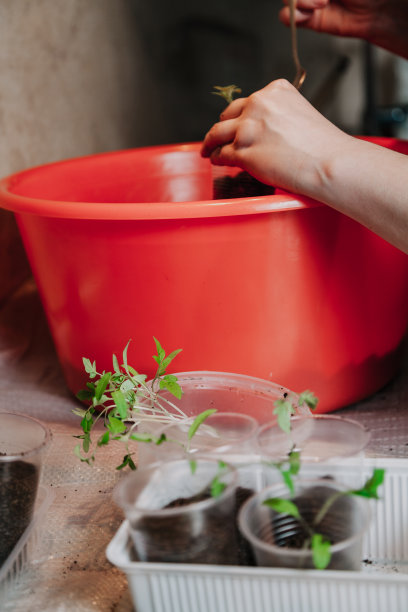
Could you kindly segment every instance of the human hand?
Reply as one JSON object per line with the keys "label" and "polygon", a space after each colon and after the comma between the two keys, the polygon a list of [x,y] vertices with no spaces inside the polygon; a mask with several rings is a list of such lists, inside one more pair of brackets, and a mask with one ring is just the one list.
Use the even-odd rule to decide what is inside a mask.
{"label": "human hand", "polygon": [[[405,0],[357,0],[297,0],[295,15],[295,20],[298,26],[318,31],[341,36],[362,38],[400,55],[408,58],[408,41],[406,35],[408,23],[408,7]],[[290,11],[288,6],[284,6],[279,13],[280,20],[286,25],[290,25]],[[283,0],[287,5],[288,0]]]}
{"label": "human hand", "polygon": [[220,121],[213,126],[205,137],[202,148],[202,156],[210,158],[215,165],[227,165],[241,167],[262,182],[314,197],[318,195],[317,190],[322,179],[326,160],[336,153],[351,137],[343,133],[320,114],[288,81],[280,79],[248,97],[234,100],[221,115]]}

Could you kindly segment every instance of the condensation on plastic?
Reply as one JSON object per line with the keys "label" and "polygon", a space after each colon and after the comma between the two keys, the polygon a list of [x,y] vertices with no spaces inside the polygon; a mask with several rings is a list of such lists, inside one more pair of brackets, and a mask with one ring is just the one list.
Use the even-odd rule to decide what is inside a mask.
{"label": "condensation on plastic", "polygon": [[[386,467],[386,477],[380,500],[371,502],[374,517],[364,542],[362,568],[361,572],[337,571],[300,570],[169,564],[140,563],[131,560],[131,548],[129,544],[128,526],[125,521],[107,548],[108,559],[126,573],[137,612],[190,612],[194,610],[217,612],[247,612],[252,609],[258,612],[328,612],[383,612],[388,609],[394,612],[406,612],[408,596],[408,459],[365,459],[364,468],[366,475],[370,474],[373,466]],[[309,468],[311,474],[317,477],[324,474],[321,468]],[[353,466],[347,465],[342,474],[345,479],[353,472]]]}

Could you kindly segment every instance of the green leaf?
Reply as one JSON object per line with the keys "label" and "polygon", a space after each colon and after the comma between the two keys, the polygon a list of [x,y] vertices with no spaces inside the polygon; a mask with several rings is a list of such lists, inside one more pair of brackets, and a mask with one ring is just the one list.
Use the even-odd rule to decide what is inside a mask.
{"label": "green leaf", "polygon": [[112,355],[113,368],[114,372],[118,374],[121,374],[121,371],[119,365],[118,360],[115,354]]}
{"label": "green leaf", "polygon": [[161,362],[159,372],[160,375],[164,374],[167,368],[173,359],[180,353],[182,349],[177,349],[172,352]]}
{"label": "green leaf", "polygon": [[109,423],[107,427],[112,434],[118,434],[122,433],[126,430],[126,426],[121,420],[117,418],[116,418],[111,412],[108,417]]}
{"label": "green leaf", "polygon": [[87,389],[81,389],[83,390],[79,390],[75,397],[81,401],[87,401],[92,400],[94,393],[91,391]]}
{"label": "green leaf", "polygon": [[112,391],[111,395],[121,419],[126,419],[128,412],[128,406],[125,398],[124,395],[121,390],[114,390],[116,391]]}
{"label": "green leaf", "polygon": [[136,466],[131,457],[131,454],[128,454],[123,457],[123,463],[116,467],[116,470],[120,470],[126,467],[127,466],[129,466],[130,469],[135,470],[137,469]]}
{"label": "green leaf", "polygon": [[156,439],[155,442],[156,445],[159,445],[168,440],[167,439],[166,434],[162,433],[159,438]]}
{"label": "green leaf", "polygon": [[85,433],[89,433],[91,430],[94,423],[94,422],[90,413],[88,411],[84,416],[81,422],[81,426],[84,432]]}
{"label": "green leaf", "polygon": [[290,470],[281,470],[281,474],[284,482],[288,488],[292,496],[294,493],[295,489],[292,477]]}
{"label": "green leaf", "polygon": [[191,440],[200,426],[210,415],[211,415],[218,411],[215,409],[209,409],[202,412],[195,418],[188,431],[188,440]]}
{"label": "green leaf", "polygon": [[210,488],[211,492],[211,496],[215,498],[219,497],[223,492],[227,486],[228,485],[220,480],[219,476],[217,476],[212,480]]}
{"label": "green leaf", "polygon": [[196,471],[197,467],[197,461],[195,460],[190,460],[189,462],[191,473],[194,475]]}
{"label": "green leaf", "polygon": [[331,558],[331,545],[329,540],[328,540],[322,535],[318,533],[314,533],[312,537],[311,542],[311,546],[313,561],[315,567],[320,570],[325,569],[329,565]]}
{"label": "green leaf", "polygon": [[85,371],[88,373],[90,378],[94,378],[97,374],[96,369],[96,363],[94,360],[93,364],[89,359],[85,358],[82,358],[83,363]]}
{"label": "green leaf", "polygon": [[110,435],[109,431],[106,431],[99,439],[97,442],[97,446],[99,447],[101,446],[106,445],[109,443]]}
{"label": "green leaf", "polygon": [[295,409],[292,404],[289,400],[279,399],[274,402],[274,407],[273,414],[276,414],[279,427],[286,433],[289,434],[291,430],[291,424],[290,420],[295,411]]}
{"label": "green leaf", "polygon": [[306,404],[311,410],[315,410],[319,401],[312,391],[306,390],[299,395],[299,399],[298,402],[299,406]]}
{"label": "green leaf", "polygon": [[290,474],[292,475],[296,475],[299,473],[301,466],[301,460],[300,451],[291,451],[288,456],[289,460],[289,464]]}
{"label": "green leaf", "polygon": [[126,345],[123,351],[122,355],[124,367],[126,369],[128,369],[127,356],[128,348],[131,341],[132,340],[129,340]]}
{"label": "green leaf", "polygon": [[152,356],[159,365],[163,360],[165,357],[165,352],[160,343],[154,336],[153,338],[156,346],[157,356]]}
{"label": "green leaf", "polygon": [[153,441],[153,437],[149,434],[141,433],[134,433],[129,436],[132,440],[140,442],[151,442]]}
{"label": "green leaf", "polygon": [[97,384],[95,390],[95,397],[96,401],[100,401],[109,383],[111,376],[111,372],[107,372],[102,375]]}
{"label": "green leaf", "polygon": [[159,388],[168,390],[170,393],[178,399],[181,399],[183,393],[181,388],[176,378],[170,375],[167,375],[161,379],[159,384]]}
{"label": "green leaf", "polygon": [[373,472],[372,476],[368,479],[361,489],[350,491],[350,494],[364,497],[368,498],[379,499],[378,491],[378,487],[384,483],[385,469],[379,469],[375,468]]}
{"label": "green leaf", "polygon": [[290,500],[281,498],[269,498],[264,500],[263,504],[271,508],[276,512],[289,515],[299,520],[300,518],[300,514],[298,509],[295,503]]}

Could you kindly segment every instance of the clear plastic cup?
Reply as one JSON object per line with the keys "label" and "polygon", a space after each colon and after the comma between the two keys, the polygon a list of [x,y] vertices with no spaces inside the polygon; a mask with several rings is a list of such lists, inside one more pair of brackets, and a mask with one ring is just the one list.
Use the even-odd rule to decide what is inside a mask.
{"label": "clear plastic cup", "polygon": [[[177,419],[194,417],[208,409],[215,409],[219,412],[229,412],[250,415],[261,425],[275,420],[274,409],[274,401],[288,397],[292,398],[297,415],[311,415],[310,410],[305,405],[298,407],[298,396],[286,388],[267,380],[240,374],[212,371],[194,371],[175,373],[182,388],[183,393],[180,399],[175,398],[170,392],[164,389],[160,391],[160,400],[165,408],[171,413],[173,418],[168,423],[173,424]],[[156,450],[151,443],[138,443],[138,465],[144,465],[157,460]],[[141,422],[138,428],[140,432],[156,435],[164,428],[163,420],[158,421],[153,418]]]}
{"label": "clear plastic cup", "polygon": [[46,426],[39,421],[26,415],[4,412],[0,412],[0,566],[5,561],[32,520],[33,513],[41,472],[43,455],[51,437],[50,432]]}
{"label": "clear plastic cup", "polygon": [[[258,566],[315,569],[311,549],[306,545],[310,534],[297,519],[289,515],[277,512],[263,503],[267,498],[291,498],[287,486],[281,483],[266,488],[252,497],[242,506],[238,518],[240,532],[250,545]],[[362,540],[370,520],[370,511],[368,499],[348,495],[338,497],[322,520],[313,529],[331,541],[331,559],[327,569],[346,570],[357,570],[361,569],[362,551]],[[315,518],[325,502],[332,496],[346,488],[332,480],[323,479],[314,481],[300,480],[296,482],[293,500],[296,504],[301,514],[311,526]]]}
{"label": "clear plastic cup", "polygon": [[[236,564],[239,560],[236,499],[237,472],[230,465],[223,468],[221,474],[218,461],[198,458],[195,471],[191,469],[190,462],[186,460],[172,461],[154,464],[139,469],[122,480],[114,489],[114,500],[123,510],[129,522],[130,533],[137,559],[141,561],[223,564]],[[209,490],[216,477],[226,485],[219,496],[215,497],[209,494]]]}
{"label": "clear plastic cup", "polygon": [[259,456],[256,452],[256,434],[258,430],[258,423],[255,418],[243,413],[223,412],[218,412],[209,416],[199,427],[191,440],[188,439],[188,433],[191,425],[194,421],[195,417],[164,427],[158,435],[164,434],[167,440],[155,448],[157,460],[190,456],[197,454],[220,458],[233,465],[258,460]]}
{"label": "clear plastic cup", "polygon": [[276,422],[268,423],[260,427],[257,437],[259,452],[264,459],[277,459],[284,458],[294,448],[301,452],[302,461],[308,463],[332,462],[360,456],[366,447],[370,439],[370,432],[361,424],[353,420],[331,415],[317,415],[308,417],[293,417],[291,421],[291,431],[289,435],[283,432]]}

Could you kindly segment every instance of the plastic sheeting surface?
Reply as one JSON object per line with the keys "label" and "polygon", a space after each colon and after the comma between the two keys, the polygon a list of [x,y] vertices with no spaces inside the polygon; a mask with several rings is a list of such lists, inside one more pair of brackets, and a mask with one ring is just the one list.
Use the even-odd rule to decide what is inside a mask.
{"label": "plastic sheeting surface", "polygon": [[[104,550],[123,520],[122,512],[111,502],[111,491],[120,474],[114,469],[123,453],[121,448],[116,452],[111,451],[92,468],[80,463],[73,453],[76,441],[72,436],[79,433],[79,418],[72,414],[72,408],[78,404],[66,389],[34,284],[29,281],[0,306],[0,409],[26,413],[41,419],[49,425],[54,438],[45,460],[42,483],[54,490],[54,498],[41,527],[40,535],[31,556],[20,573],[19,580],[0,607],[3,612],[23,612],[108,611],[127,612],[133,609],[125,575],[115,568],[106,559]],[[363,423],[372,430],[372,439],[366,454],[373,456],[408,457],[408,367],[403,365],[401,375],[375,396],[338,412]]]}

